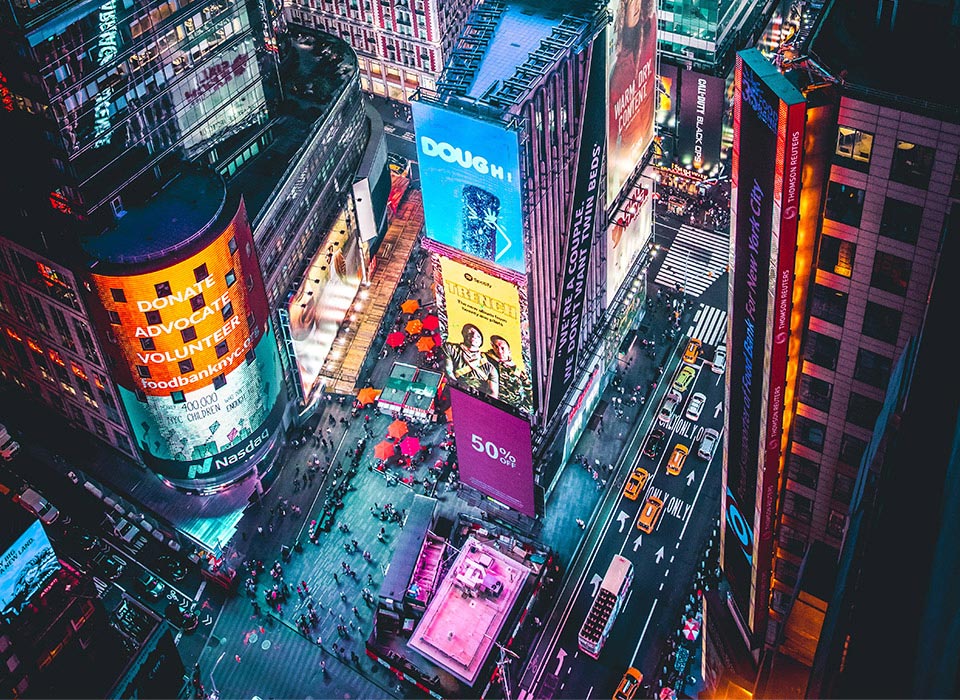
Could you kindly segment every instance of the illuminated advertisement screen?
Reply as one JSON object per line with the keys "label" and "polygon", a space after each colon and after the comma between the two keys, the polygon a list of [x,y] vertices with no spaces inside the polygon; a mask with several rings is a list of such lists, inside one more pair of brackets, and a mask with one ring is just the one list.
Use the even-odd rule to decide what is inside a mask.
{"label": "illuminated advertisement screen", "polygon": [[534,484],[530,424],[525,420],[451,387],[450,394],[460,478],[464,483],[508,507],[531,517],[535,517]]}
{"label": "illuminated advertisement screen", "polygon": [[327,245],[322,245],[310,265],[299,288],[290,300],[288,307],[291,337],[303,393],[309,404],[324,364],[359,289],[362,278],[362,256],[356,236],[346,238],[328,239]]}
{"label": "illuminated advertisement screen", "polygon": [[582,133],[579,147],[573,204],[565,242],[560,293],[557,310],[554,319],[554,344],[546,393],[548,402],[546,414],[551,417],[570,387],[576,375],[586,300],[587,279],[596,219],[603,209],[600,188],[605,132],[602,106],[604,96],[605,56],[599,39],[591,53],[589,82],[584,96]]}
{"label": "illuminated advertisement screen", "polygon": [[653,139],[656,83],[655,65],[656,37],[656,0],[612,0],[607,7],[614,21],[606,30],[608,34],[607,51],[607,102],[608,106],[607,147],[607,207],[614,200],[629,177],[641,160]]}
{"label": "illuminated advertisement screen", "polygon": [[[735,72],[734,137],[731,201],[732,207],[731,229],[735,237],[734,270],[743,271],[732,276],[729,428],[727,445],[724,568],[738,608],[756,634],[766,616],[782,418],[793,253],[796,237],[796,205],[799,200],[800,157],[802,148],[803,98],[759,53],[754,50],[738,54]],[[777,256],[776,279],[770,278],[770,257]],[[764,371],[770,369],[765,396]],[[767,308],[772,289],[774,308]],[[759,538],[755,537],[755,528],[760,525]],[[755,567],[757,582],[752,582]]]}
{"label": "illuminated advertisement screen", "polygon": [[470,255],[519,272],[525,272],[522,224],[518,145],[518,134],[497,124],[484,121],[423,102],[413,101],[411,105],[415,131],[427,237]]}
{"label": "illuminated advertisement screen", "polygon": [[438,257],[439,274],[437,299],[445,325],[446,337],[443,347],[445,373],[449,382],[459,388],[499,400],[528,415],[532,412],[533,402],[527,347],[526,304],[517,285],[443,256]]}
{"label": "illuminated advertisement screen", "polygon": [[638,255],[646,249],[646,245],[652,234],[653,217],[652,182],[646,178],[641,178],[611,218],[607,231],[607,281],[606,298],[608,308],[627,277]]}
{"label": "illuminated advertisement screen", "polygon": [[677,149],[680,164],[700,172],[710,173],[719,163],[721,142],[725,84],[724,79],[692,71],[683,71],[680,93],[680,110],[678,130]]}
{"label": "illuminated advertisement screen", "polygon": [[656,84],[657,88],[655,119],[657,125],[671,129],[675,126],[676,121],[677,101],[678,70],[676,66],[665,62],[661,62]]}
{"label": "illuminated advertisement screen", "polygon": [[3,554],[0,560],[0,618],[20,613],[31,599],[60,568],[60,563],[39,519],[34,521],[13,543]]}
{"label": "illuminated advertisement screen", "polygon": [[280,365],[275,341],[269,321],[267,302],[243,203],[225,230],[188,257],[153,271],[130,274],[93,274],[90,278],[109,321],[117,360],[114,375],[144,463],[172,481],[187,482],[197,478],[229,481],[252,467],[246,461],[266,445],[282,414]]}

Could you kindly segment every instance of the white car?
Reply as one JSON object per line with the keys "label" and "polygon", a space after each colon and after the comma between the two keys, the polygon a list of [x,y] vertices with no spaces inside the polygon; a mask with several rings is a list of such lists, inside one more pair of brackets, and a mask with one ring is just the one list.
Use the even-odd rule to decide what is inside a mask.
{"label": "white car", "polygon": [[706,397],[704,393],[697,392],[692,395],[688,403],[685,413],[686,418],[692,421],[697,421],[701,414],[706,401]]}
{"label": "white car", "polygon": [[53,524],[58,518],[60,514],[57,508],[35,490],[27,487],[20,495],[18,499],[21,505],[35,515],[45,524]]}
{"label": "white car", "polygon": [[727,350],[725,345],[718,345],[715,350],[714,357],[712,363],[712,372],[719,374],[724,374],[726,366]]}
{"label": "white car", "polygon": [[718,431],[709,427],[705,431],[700,443],[697,454],[701,458],[710,461],[720,441],[720,435]]}

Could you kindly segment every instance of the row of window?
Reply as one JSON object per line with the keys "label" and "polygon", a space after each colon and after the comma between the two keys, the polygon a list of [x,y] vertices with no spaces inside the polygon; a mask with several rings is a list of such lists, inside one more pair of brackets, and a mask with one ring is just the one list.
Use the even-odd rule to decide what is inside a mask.
{"label": "row of window", "polygon": [[[916,245],[922,221],[923,209],[921,205],[909,203],[889,196],[885,199],[879,227],[879,235],[895,240]],[[865,191],[856,187],[831,181],[828,185],[825,213],[827,219],[859,228],[862,216]]]}

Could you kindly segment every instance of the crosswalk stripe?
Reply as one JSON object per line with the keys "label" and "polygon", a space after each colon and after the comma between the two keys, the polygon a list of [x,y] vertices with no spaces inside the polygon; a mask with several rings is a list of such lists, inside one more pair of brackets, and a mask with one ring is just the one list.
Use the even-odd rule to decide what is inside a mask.
{"label": "crosswalk stripe", "polygon": [[671,288],[678,284],[683,285],[688,295],[699,296],[727,269],[729,256],[729,235],[700,229],[682,224],[658,272],[655,283]]}
{"label": "crosswalk stripe", "polygon": [[688,336],[700,339],[703,344],[714,346],[724,343],[726,339],[726,325],[727,315],[726,311],[712,306],[701,304],[694,316],[693,323],[688,330]]}

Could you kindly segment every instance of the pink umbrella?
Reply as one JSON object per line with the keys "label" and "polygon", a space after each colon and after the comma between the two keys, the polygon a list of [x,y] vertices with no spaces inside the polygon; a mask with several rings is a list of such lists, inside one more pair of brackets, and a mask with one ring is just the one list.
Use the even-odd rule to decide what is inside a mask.
{"label": "pink umbrella", "polygon": [[413,436],[406,436],[400,443],[400,449],[402,453],[407,456],[414,456],[420,449],[420,444],[419,439]]}
{"label": "pink umbrella", "polygon": [[374,454],[377,459],[385,460],[388,459],[394,455],[395,446],[393,442],[384,440],[377,444],[374,449]]}

